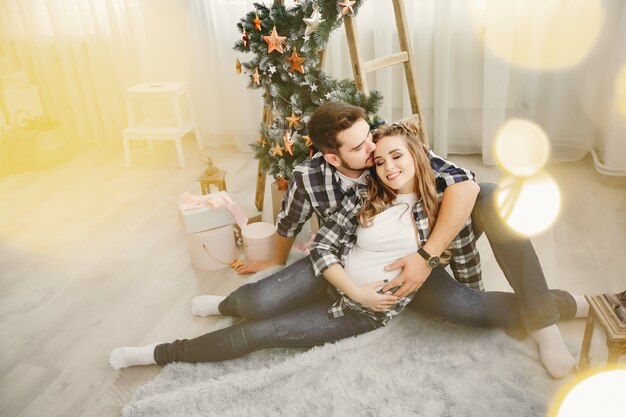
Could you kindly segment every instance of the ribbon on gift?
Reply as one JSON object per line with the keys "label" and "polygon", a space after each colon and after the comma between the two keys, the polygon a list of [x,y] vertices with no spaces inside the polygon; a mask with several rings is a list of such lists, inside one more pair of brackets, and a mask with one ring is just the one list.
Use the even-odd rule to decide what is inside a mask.
{"label": "ribbon on gift", "polygon": [[227,196],[210,196],[212,195],[195,196],[187,192],[186,192],[179,198],[178,202],[179,208],[183,211],[196,209],[204,207],[213,208],[226,207],[229,211],[241,229],[248,224],[248,219],[243,212],[239,205]]}

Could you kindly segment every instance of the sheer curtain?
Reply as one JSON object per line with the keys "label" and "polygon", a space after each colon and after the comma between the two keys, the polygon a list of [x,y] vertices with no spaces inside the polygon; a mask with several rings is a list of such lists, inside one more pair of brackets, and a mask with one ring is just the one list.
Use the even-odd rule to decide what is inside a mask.
{"label": "sheer curtain", "polygon": [[[602,173],[626,174],[626,112],[617,105],[619,93],[624,101],[626,76],[620,87],[615,85],[619,70],[626,67],[626,3],[620,0],[592,1],[549,0],[545,1],[507,0],[435,1],[405,1],[419,90],[426,123],[435,151],[443,156],[449,153],[481,153],[485,163],[494,164],[492,149],[494,136],[503,124],[511,118],[522,118],[534,122],[546,132],[552,148],[551,161],[579,160],[593,149],[605,165],[596,165]],[[398,45],[392,10],[374,1],[365,3],[358,16],[360,43],[366,60],[397,51]],[[389,120],[396,120],[411,113],[402,71],[399,67],[368,75],[369,87],[380,90],[385,98],[381,114]],[[336,31],[331,40],[326,65],[330,73],[351,76],[344,32]]]}
{"label": "sheer curtain", "polygon": [[[622,175],[626,170],[626,109],[620,103],[624,101],[626,85],[626,58],[626,6],[623,0],[418,0],[405,2],[421,102],[435,151],[444,156],[450,153],[482,153],[484,162],[493,164],[492,139],[504,122],[512,118],[525,118],[539,125],[547,134],[552,146],[552,160],[576,160],[593,151],[599,172]],[[232,143],[244,151],[256,135],[261,118],[262,102],[260,90],[248,90],[246,77],[235,75],[233,43],[241,36],[234,25],[252,6],[253,0],[5,0],[0,3],[0,30],[2,54],[28,73],[31,82],[38,85],[46,112],[64,122],[80,144],[98,143],[120,145],[119,131],[127,125],[122,91],[135,83],[146,81],[185,81],[190,84],[198,123],[204,142],[211,146]],[[357,19],[361,47],[365,60],[398,51],[398,42],[390,1],[370,0],[365,2]],[[385,100],[380,115],[391,121],[410,115],[410,107],[400,66],[368,75],[370,88],[382,91]],[[337,78],[352,78],[344,30],[333,32],[328,48],[325,70]]]}
{"label": "sheer curtain", "polygon": [[[126,113],[124,107],[123,90],[139,77],[140,71],[136,39],[141,30],[141,20],[138,5],[133,1],[65,0],[5,0],[0,3],[0,43],[4,74],[19,70],[26,73],[30,84],[37,86],[44,114],[48,117],[62,121],[65,133],[77,144],[120,142],[119,130],[126,124]],[[16,115],[5,114],[7,120],[11,123]]]}

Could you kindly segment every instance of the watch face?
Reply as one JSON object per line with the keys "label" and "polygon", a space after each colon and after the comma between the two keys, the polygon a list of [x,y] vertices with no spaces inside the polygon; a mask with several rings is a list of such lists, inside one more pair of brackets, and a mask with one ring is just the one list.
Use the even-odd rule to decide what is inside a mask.
{"label": "watch face", "polygon": [[435,256],[432,256],[427,262],[429,267],[433,268],[439,265],[440,261],[439,257]]}

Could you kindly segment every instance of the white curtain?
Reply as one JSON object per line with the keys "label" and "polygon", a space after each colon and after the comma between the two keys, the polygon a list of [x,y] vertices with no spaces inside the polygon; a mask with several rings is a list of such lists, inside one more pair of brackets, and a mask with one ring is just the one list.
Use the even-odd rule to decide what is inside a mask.
{"label": "white curtain", "polygon": [[[522,118],[534,122],[545,131],[550,141],[552,161],[577,160],[593,149],[606,166],[597,166],[602,173],[626,174],[626,110],[617,103],[626,99],[626,74],[619,88],[615,83],[619,71],[626,72],[626,2],[619,0],[479,0],[457,1],[418,0],[404,2],[408,22],[420,97],[427,127],[435,151],[443,156],[449,153],[482,153],[485,163],[494,164],[492,151],[493,139],[502,125],[511,118]],[[361,9],[357,20],[361,47],[366,60],[395,52],[399,49],[392,9],[370,0]],[[411,114],[402,68],[398,67],[368,75],[369,86],[382,92],[384,97],[382,116],[391,121]],[[331,39],[326,67],[331,74],[351,75],[344,31],[337,31]]]}
{"label": "white curtain", "polygon": [[[405,5],[421,101],[434,150],[444,156],[450,153],[482,153],[484,162],[493,164],[492,141],[501,124],[512,118],[525,118],[539,125],[547,134],[552,146],[552,160],[576,160],[593,150],[597,169],[606,174],[621,174],[626,172],[626,110],[621,103],[626,95],[626,67],[626,6],[624,0],[405,0]],[[182,81],[189,82],[202,139],[210,146],[232,143],[244,151],[257,134],[262,108],[260,91],[246,89],[247,79],[235,74],[233,43],[241,36],[234,25],[252,8],[252,0],[3,0],[0,4],[0,30],[2,53],[16,66],[26,71],[32,83],[38,85],[46,113],[63,121],[80,144],[102,143],[120,145],[119,131],[126,125],[123,91],[135,83],[147,81]],[[361,50],[366,60],[399,50],[391,1],[368,0],[361,9],[357,21]],[[389,121],[411,114],[402,68],[398,66],[368,75],[369,87],[383,92],[384,102],[380,114]],[[352,78],[344,30],[333,32],[328,48],[325,70],[337,78]]]}
{"label": "white curtain", "polygon": [[[43,112],[47,117],[62,121],[66,135],[74,140],[74,144],[98,144],[120,141],[119,131],[126,123],[126,113],[124,107],[123,90],[139,77],[140,71],[136,39],[141,30],[141,18],[138,6],[135,1],[63,0],[3,0],[0,4],[0,44],[3,57],[0,74],[5,75],[20,71],[26,72],[28,84],[37,87]],[[9,111],[11,103],[4,103],[5,115],[8,123],[15,123],[15,111]],[[38,106],[35,99],[22,103],[27,110]]]}

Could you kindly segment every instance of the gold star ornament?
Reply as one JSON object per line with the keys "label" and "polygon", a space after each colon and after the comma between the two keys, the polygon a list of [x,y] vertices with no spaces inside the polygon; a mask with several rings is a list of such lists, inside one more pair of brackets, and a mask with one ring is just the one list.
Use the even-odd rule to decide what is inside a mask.
{"label": "gold star ornament", "polygon": [[245,265],[245,262],[239,259],[235,259],[230,265],[231,268],[236,269],[241,266]]}
{"label": "gold star ornament", "polygon": [[286,37],[280,36],[278,34],[275,26],[274,26],[270,35],[266,36],[263,36],[264,41],[268,44],[268,54],[275,50],[281,53],[284,53],[284,49],[283,45],[286,41]]}
{"label": "gold star ornament", "polygon": [[272,148],[271,149],[272,155],[276,157],[279,156],[283,156],[283,148],[278,144],[277,144]]}
{"label": "gold star ornament", "polygon": [[241,67],[242,67],[240,62],[238,58],[236,60],[235,70],[236,68],[236,73],[237,75],[241,74],[242,70]]}
{"label": "gold star ornament", "polygon": [[260,31],[262,30],[262,26],[261,25],[262,22],[257,14],[255,17],[255,19],[253,21],[255,28],[255,30]]}
{"label": "gold star ornament", "polygon": [[306,58],[300,57],[297,52],[295,48],[292,51],[292,52],[291,56],[286,58],[287,62],[291,65],[289,71],[291,72],[295,71],[299,71],[302,75],[304,72],[302,65],[306,60]]}
{"label": "gold star ornament", "polygon": [[300,129],[301,125],[300,123],[301,119],[301,117],[300,116],[296,116],[292,110],[292,113],[290,117],[286,117],[286,119],[289,123],[289,128],[291,128],[295,126],[296,129]]}

